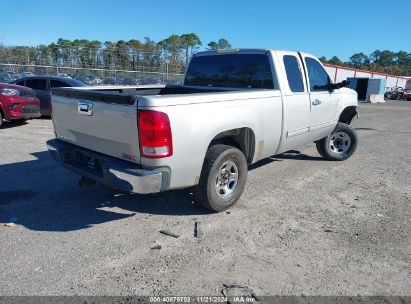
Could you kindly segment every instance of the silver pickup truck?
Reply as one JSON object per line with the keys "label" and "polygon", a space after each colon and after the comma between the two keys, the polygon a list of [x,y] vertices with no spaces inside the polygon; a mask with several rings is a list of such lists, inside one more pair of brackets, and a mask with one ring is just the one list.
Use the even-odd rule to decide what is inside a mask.
{"label": "silver pickup truck", "polygon": [[342,83],[334,84],[318,59],[306,53],[265,49],[229,49],[231,50],[201,52],[194,55],[186,71],[184,82],[182,86],[137,86],[62,88],[52,90],[52,116],[56,138],[48,142],[48,148],[52,156],[65,167],[80,174],[82,185],[92,184],[98,181],[111,187],[137,193],[152,193],[193,186],[194,200],[212,211],[223,211],[233,205],[241,196],[246,184],[248,165],[270,156],[275,155],[311,142],[315,142],[319,153],[327,160],[345,160],[353,154],[357,146],[357,136],[350,124],[353,118],[357,116],[357,94]]}

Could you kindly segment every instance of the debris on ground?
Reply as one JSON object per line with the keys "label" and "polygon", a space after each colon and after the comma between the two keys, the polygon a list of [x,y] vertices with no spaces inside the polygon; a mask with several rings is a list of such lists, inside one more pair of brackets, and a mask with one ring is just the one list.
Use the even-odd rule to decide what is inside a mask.
{"label": "debris on ground", "polygon": [[149,249],[152,250],[159,250],[163,247],[159,244],[157,244],[153,246]]}
{"label": "debris on ground", "polygon": [[200,223],[201,222],[195,222],[194,233],[194,237],[197,238],[201,238],[204,234],[201,228]]}
{"label": "debris on ground", "polygon": [[8,222],[10,223],[5,223],[4,226],[7,227],[14,227],[17,225],[13,222]]}
{"label": "debris on ground", "polygon": [[227,303],[231,303],[229,298],[236,297],[242,297],[246,298],[244,302],[251,302],[259,301],[259,299],[251,288],[247,286],[236,284],[223,284],[224,288],[221,291],[221,292],[225,298],[226,296],[228,299]]}
{"label": "debris on ground", "polygon": [[171,236],[175,238],[179,238],[181,236],[168,230],[160,230],[159,232],[165,235]]}

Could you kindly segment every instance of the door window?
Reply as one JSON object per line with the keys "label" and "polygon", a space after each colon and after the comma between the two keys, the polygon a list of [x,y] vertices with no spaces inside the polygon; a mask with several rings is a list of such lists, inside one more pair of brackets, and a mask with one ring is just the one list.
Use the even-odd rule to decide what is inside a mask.
{"label": "door window", "polygon": [[328,91],[331,83],[328,73],[325,70],[320,63],[312,58],[306,57],[305,59],[305,63],[306,63],[309,80],[310,88],[311,91]]}
{"label": "door window", "polygon": [[52,88],[67,87],[68,87],[71,86],[66,83],[62,81],[56,80],[51,79],[50,82],[51,89]]}
{"label": "door window", "polygon": [[47,89],[46,80],[44,79],[27,79],[26,81],[26,85],[24,86],[31,88],[35,90],[45,90]]}
{"label": "door window", "polygon": [[284,65],[286,70],[287,79],[288,79],[289,86],[292,92],[304,92],[304,88],[301,71],[300,66],[296,57],[291,55],[285,55],[283,58]]}

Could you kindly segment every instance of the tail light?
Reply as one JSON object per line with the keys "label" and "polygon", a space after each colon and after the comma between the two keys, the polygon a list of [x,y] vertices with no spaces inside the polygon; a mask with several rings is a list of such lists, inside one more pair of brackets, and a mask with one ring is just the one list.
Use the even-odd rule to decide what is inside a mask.
{"label": "tail light", "polygon": [[138,113],[139,142],[140,146],[140,152],[142,157],[151,158],[160,158],[172,156],[173,152],[172,141],[172,137],[170,123],[168,116],[162,112],[150,110],[139,110]]}

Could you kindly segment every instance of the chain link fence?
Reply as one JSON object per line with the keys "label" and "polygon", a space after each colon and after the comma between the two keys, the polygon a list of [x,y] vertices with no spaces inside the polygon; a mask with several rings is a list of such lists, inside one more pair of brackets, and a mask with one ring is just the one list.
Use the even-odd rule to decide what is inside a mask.
{"label": "chain link fence", "polygon": [[80,80],[89,85],[129,85],[152,84],[180,84],[183,78],[183,74],[169,73],[167,64],[163,71],[138,71],[95,68],[86,68],[45,65],[36,65],[18,64],[0,63],[0,82],[8,83],[23,77],[34,76],[51,76],[68,77]]}

